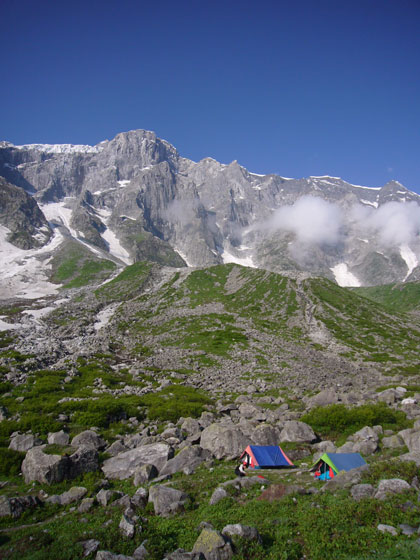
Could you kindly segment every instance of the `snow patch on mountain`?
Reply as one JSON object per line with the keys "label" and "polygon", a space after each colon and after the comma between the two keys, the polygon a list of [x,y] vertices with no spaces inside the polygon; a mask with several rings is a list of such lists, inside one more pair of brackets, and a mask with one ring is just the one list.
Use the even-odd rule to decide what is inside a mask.
{"label": "snow patch on mountain", "polygon": [[222,254],[223,263],[225,264],[232,263],[241,265],[246,267],[257,268],[253,261],[252,257],[250,256],[239,257],[229,252],[225,249]]}
{"label": "snow patch on mountain", "polygon": [[39,204],[39,206],[47,220],[52,223],[60,224],[64,226],[68,230],[71,235],[77,239],[78,235],[76,231],[70,225],[73,213],[72,209],[66,206],[68,198],[62,202],[42,204]]}
{"label": "snow patch on mountain", "polygon": [[101,152],[104,148],[104,146],[99,144],[95,146],[85,145],[59,144],[28,144],[26,145],[18,145],[13,147],[18,149],[33,150],[40,151],[45,153],[58,154],[90,153],[97,153]]}
{"label": "snow patch on mountain", "polygon": [[350,272],[346,263],[340,263],[334,267],[330,268],[334,275],[336,281],[339,286],[344,287],[361,287],[361,282],[357,278],[357,277]]}
{"label": "snow patch on mountain", "polygon": [[400,254],[402,258],[406,263],[408,268],[408,271],[403,281],[405,281],[416,267],[419,265],[418,260],[415,254],[412,250],[408,245],[401,245],[400,248]]}
{"label": "snow patch on mountain", "polygon": [[18,248],[7,241],[7,236],[11,231],[7,228],[0,225],[0,261],[8,265],[4,267],[0,281],[0,292],[4,299],[15,297],[26,299],[33,299],[56,293],[60,287],[60,285],[49,283],[46,272],[49,268],[50,253],[60,245],[63,239],[61,233],[56,230],[49,243],[42,247],[37,249],[25,250]]}

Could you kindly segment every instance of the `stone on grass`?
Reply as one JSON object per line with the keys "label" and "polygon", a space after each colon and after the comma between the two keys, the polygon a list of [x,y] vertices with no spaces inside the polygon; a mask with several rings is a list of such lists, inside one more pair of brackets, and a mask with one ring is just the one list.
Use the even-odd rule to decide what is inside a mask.
{"label": "stone on grass", "polygon": [[133,482],[135,486],[139,486],[146,483],[155,478],[159,475],[158,471],[154,465],[148,464],[143,464],[135,469],[134,475]]}
{"label": "stone on grass", "polygon": [[66,476],[67,479],[71,479],[76,478],[84,473],[97,471],[99,467],[99,461],[98,452],[95,448],[80,446],[69,458],[69,467]]}
{"label": "stone on grass", "polygon": [[402,438],[410,453],[420,453],[420,430],[416,429],[407,429],[399,432],[398,435]]}
{"label": "stone on grass", "polygon": [[188,499],[188,495],[185,493],[170,487],[162,485],[157,485],[150,488],[149,495],[149,502],[153,503],[154,510],[157,515],[166,516],[183,511],[185,503]]}
{"label": "stone on grass", "polygon": [[394,536],[398,536],[398,532],[396,528],[392,526],[384,524],[379,524],[377,527],[378,530],[384,533],[388,533]]}
{"label": "stone on grass", "polygon": [[86,494],[88,490],[84,487],[73,487],[60,495],[60,504],[64,506],[78,501],[82,499]]}
{"label": "stone on grass", "polygon": [[9,449],[22,452],[26,452],[34,447],[42,444],[42,441],[38,438],[31,434],[18,434],[12,437],[9,445]]}
{"label": "stone on grass", "polygon": [[129,517],[127,515],[123,514],[120,521],[119,526],[119,530],[123,537],[129,539],[130,539],[134,538],[136,530],[135,524],[133,520]]}
{"label": "stone on grass", "polygon": [[350,470],[350,471],[338,473],[335,477],[325,483],[322,488],[322,491],[329,491],[333,492],[342,488],[348,488],[360,483],[363,473],[369,471],[369,465],[365,465]]}
{"label": "stone on grass", "polygon": [[189,447],[186,447],[179,452],[176,456],[168,460],[160,472],[160,476],[174,474],[178,472],[183,472],[187,468],[192,471],[201,464],[205,460],[202,456],[203,452],[202,448],[198,446],[193,446]]}
{"label": "stone on grass", "polygon": [[95,500],[94,498],[84,498],[81,502],[78,508],[78,512],[81,513],[87,513],[93,507]]}
{"label": "stone on grass", "polygon": [[136,560],[145,560],[149,557],[149,553],[146,548],[147,540],[145,540],[134,550],[133,554],[133,558]]}
{"label": "stone on grass", "polygon": [[387,498],[388,495],[400,494],[405,492],[411,489],[410,485],[405,481],[401,479],[395,478],[393,479],[386,479],[379,482],[378,488],[374,496],[375,499],[383,500]]}
{"label": "stone on grass", "polygon": [[384,437],[381,442],[382,447],[384,448],[388,448],[393,449],[404,446],[404,440],[397,434],[388,437]]}
{"label": "stone on grass", "polygon": [[31,509],[40,505],[41,503],[37,497],[33,496],[24,496],[14,497],[0,496],[0,517],[10,516],[16,519],[20,517],[27,509]]}
{"label": "stone on grass", "polygon": [[217,487],[213,492],[211,497],[210,500],[210,505],[215,505],[220,501],[225,498],[229,495],[225,489],[221,487]]}
{"label": "stone on grass", "polygon": [[310,443],[316,441],[317,438],[311,427],[306,423],[295,420],[285,421],[284,427],[280,435],[280,442],[287,442]]}
{"label": "stone on grass", "polygon": [[106,453],[113,457],[128,450],[128,446],[127,448],[120,440],[117,440],[109,446],[106,450]]}
{"label": "stone on grass", "polygon": [[328,406],[326,405],[334,404],[338,402],[338,396],[334,388],[329,388],[322,391],[316,395],[310,398],[307,405],[311,408],[321,406]]}
{"label": "stone on grass", "polygon": [[132,496],[131,500],[135,507],[141,508],[145,508],[147,504],[148,500],[149,492],[146,488],[141,487],[136,490],[136,491],[134,495]]}
{"label": "stone on grass", "polygon": [[204,555],[206,560],[229,560],[232,558],[233,554],[232,546],[228,538],[217,531],[205,527],[200,534],[194,545],[192,552],[200,552]]}
{"label": "stone on grass", "polygon": [[27,453],[21,468],[24,479],[26,483],[36,481],[42,484],[45,483],[49,484],[62,482],[66,478],[69,468],[69,458],[56,455],[50,455],[43,452],[44,446],[31,448]]}
{"label": "stone on grass", "polygon": [[105,507],[118,497],[119,494],[115,491],[107,489],[102,489],[97,493],[96,498],[97,502],[101,505]]}
{"label": "stone on grass", "polygon": [[198,421],[198,420],[189,417],[184,420],[184,421],[181,426],[181,430],[186,433],[190,436],[197,433],[198,432],[202,429]]}
{"label": "stone on grass", "polygon": [[173,455],[173,450],[169,445],[162,443],[155,443],[153,444],[143,445],[119,454],[112,458],[108,459],[103,463],[102,470],[108,478],[117,479],[127,479],[134,475],[136,468],[144,464],[153,464],[159,472],[164,465]]}
{"label": "stone on grass", "polygon": [[83,541],[79,544],[81,544],[83,548],[83,556],[86,557],[95,552],[99,549],[100,541],[93,539],[88,539],[90,540]]}
{"label": "stone on grass", "polygon": [[239,524],[232,524],[225,526],[222,530],[222,534],[230,538],[239,537],[246,540],[253,541],[261,542],[262,540],[260,535],[258,531],[255,527],[247,526],[237,523]]}
{"label": "stone on grass", "polygon": [[359,501],[362,499],[366,498],[370,498],[373,494],[375,490],[373,486],[370,484],[355,484],[351,489],[351,494],[354,500]]}
{"label": "stone on grass", "polygon": [[97,450],[105,448],[106,443],[95,431],[91,430],[85,430],[74,437],[71,442],[71,446],[78,447],[82,446],[87,447],[91,447]]}
{"label": "stone on grass", "polygon": [[68,433],[67,433],[62,430],[60,430],[60,431],[48,434],[48,439],[47,437],[48,444],[53,444],[65,446],[68,445],[70,439]]}

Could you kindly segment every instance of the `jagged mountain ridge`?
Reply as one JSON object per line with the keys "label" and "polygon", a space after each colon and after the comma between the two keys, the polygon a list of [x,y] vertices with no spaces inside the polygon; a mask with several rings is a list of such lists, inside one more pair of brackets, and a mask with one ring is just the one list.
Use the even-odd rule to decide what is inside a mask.
{"label": "jagged mountain ridge", "polygon": [[[70,236],[104,256],[108,253],[126,264],[147,259],[169,266],[205,266],[230,262],[278,271],[305,271],[334,279],[342,285],[375,285],[417,278],[420,247],[418,236],[411,236],[409,242],[384,241],[380,228],[367,230],[360,225],[364,220],[354,218],[354,208],[381,209],[391,202],[419,203],[420,197],[395,181],[377,189],[352,185],[335,177],[312,177],[304,179],[291,179],[273,175],[260,175],[249,172],[235,161],[226,166],[208,157],[196,163],[180,156],[172,145],[148,131],[138,130],[118,134],[112,141],[105,141],[95,146],[43,145],[14,146],[6,142],[0,143],[0,174],[11,184],[22,188],[33,196],[49,221],[66,236]],[[305,200],[309,208],[301,210],[296,221],[309,230],[296,230],[293,215],[282,214],[282,209],[295,207],[300,200]],[[326,208],[325,223],[311,225]],[[329,237],[320,232],[324,227],[335,229]],[[325,201],[329,205],[318,208],[313,199]]]}

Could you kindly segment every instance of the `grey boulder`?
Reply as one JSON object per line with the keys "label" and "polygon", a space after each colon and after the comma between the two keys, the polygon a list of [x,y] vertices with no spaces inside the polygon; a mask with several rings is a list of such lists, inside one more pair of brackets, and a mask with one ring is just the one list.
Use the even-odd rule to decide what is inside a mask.
{"label": "grey boulder", "polygon": [[77,435],[72,439],[71,444],[74,447],[79,447],[83,446],[86,447],[91,447],[97,450],[105,448],[106,443],[97,433],[92,430],[85,430]]}
{"label": "grey boulder", "polygon": [[153,504],[154,510],[157,515],[166,516],[176,513],[183,510],[185,504],[188,499],[188,495],[185,493],[170,487],[162,485],[157,485],[150,488],[149,495],[149,502]]}
{"label": "grey boulder", "polygon": [[243,451],[249,443],[249,439],[243,434],[241,430],[237,428],[232,424],[218,424],[214,423],[204,429],[201,435],[200,445],[203,449],[207,449],[217,459],[233,459],[238,457]]}
{"label": "grey boulder", "polygon": [[261,537],[257,529],[253,527],[240,524],[232,524],[225,526],[222,530],[222,534],[230,538],[239,537],[245,539],[245,540],[261,542]]}
{"label": "grey boulder", "polygon": [[184,469],[188,468],[190,473],[204,461],[203,453],[203,449],[198,446],[184,447],[176,456],[168,460],[159,473],[161,476],[166,475],[170,475],[175,473],[184,471]]}
{"label": "grey boulder", "polygon": [[280,442],[287,442],[310,443],[315,442],[317,438],[312,428],[306,423],[295,420],[285,421],[284,427],[280,435]]}
{"label": "grey boulder", "polygon": [[36,507],[41,504],[40,500],[34,496],[24,496],[14,497],[0,496],[0,517],[10,516],[14,518],[20,517],[26,510]]}
{"label": "grey boulder", "polygon": [[26,452],[36,446],[40,446],[42,443],[42,441],[31,434],[18,434],[12,437],[9,445],[9,449],[22,452]]}
{"label": "grey boulder", "polygon": [[230,560],[234,554],[230,540],[219,532],[209,528],[204,528],[195,543],[192,551],[196,553],[202,553],[206,560]]}
{"label": "grey boulder", "polygon": [[149,464],[154,465],[159,472],[165,464],[173,455],[173,450],[169,445],[162,443],[156,443],[137,447],[128,451],[124,452],[104,461],[102,469],[107,478],[116,479],[126,479],[134,475],[137,468],[144,464]]}
{"label": "grey boulder", "polygon": [[374,494],[374,498],[380,500],[384,500],[388,495],[399,494],[403,493],[411,489],[410,485],[405,481],[401,479],[396,478],[392,479],[380,480],[376,493]]}

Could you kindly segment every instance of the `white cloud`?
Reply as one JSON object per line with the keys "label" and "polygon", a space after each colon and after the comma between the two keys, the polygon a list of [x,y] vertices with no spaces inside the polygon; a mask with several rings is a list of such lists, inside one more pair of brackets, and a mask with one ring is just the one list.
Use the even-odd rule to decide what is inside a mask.
{"label": "white cloud", "polygon": [[352,217],[358,226],[368,231],[378,234],[380,240],[384,245],[391,246],[398,246],[402,244],[408,244],[414,240],[420,233],[420,206],[415,202],[400,203],[398,202],[389,202],[376,209],[369,207],[355,207],[352,213]]}
{"label": "white cloud", "polygon": [[276,210],[272,217],[267,224],[267,228],[294,233],[296,237],[296,241],[307,244],[337,244],[340,240],[340,231],[343,221],[343,217],[341,209],[336,205],[328,202],[320,198],[311,196],[304,196],[296,201],[292,206],[284,206]]}

